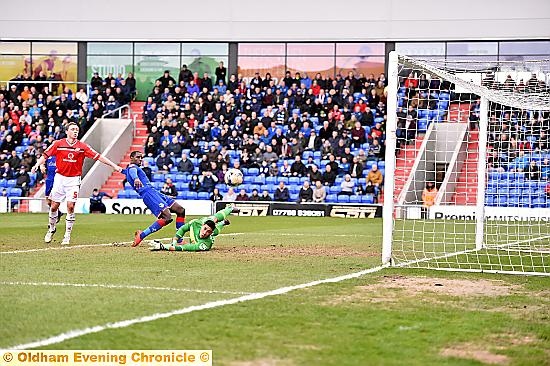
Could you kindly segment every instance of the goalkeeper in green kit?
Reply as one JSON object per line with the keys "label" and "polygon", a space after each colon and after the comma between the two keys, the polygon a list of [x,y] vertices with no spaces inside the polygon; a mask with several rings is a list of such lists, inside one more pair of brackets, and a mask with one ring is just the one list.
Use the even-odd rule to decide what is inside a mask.
{"label": "goalkeeper in green kit", "polygon": [[[187,251],[191,252],[206,251],[210,250],[214,242],[215,237],[220,233],[223,227],[231,224],[227,218],[232,213],[236,213],[240,210],[233,206],[229,206],[224,209],[219,211],[212,216],[192,220],[185,224],[177,230],[176,234],[171,244],[163,244],[158,241],[153,241],[150,245],[150,250],[155,251],[163,250],[172,251]],[[189,243],[186,244],[180,243],[187,232],[189,232]]]}

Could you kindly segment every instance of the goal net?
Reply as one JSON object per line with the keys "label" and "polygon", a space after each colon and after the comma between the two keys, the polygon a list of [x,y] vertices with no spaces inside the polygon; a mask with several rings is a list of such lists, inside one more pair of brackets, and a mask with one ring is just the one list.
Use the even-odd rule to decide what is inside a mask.
{"label": "goal net", "polygon": [[550,62],[543,60],[492,61],[482,60],[415,59],[392,52],[390,56],[388,95],[388,112],[384,198],[384,232],[383,261],[394,266],[447,270],[550,275],[550,112]]}

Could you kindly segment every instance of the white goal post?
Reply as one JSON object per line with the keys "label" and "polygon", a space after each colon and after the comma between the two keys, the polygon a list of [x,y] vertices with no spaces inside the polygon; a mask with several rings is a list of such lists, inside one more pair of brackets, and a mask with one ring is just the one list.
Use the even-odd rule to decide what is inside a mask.
{"label": "white goal post", "polygon": [[417,59],[391,52],[388,69],[385,184],[384,189],[382,262],[386,265],[456,271],[550,275],[550,62],[546,60],[523,60],[503,61],[488,57],[467,60],[441,59]]}

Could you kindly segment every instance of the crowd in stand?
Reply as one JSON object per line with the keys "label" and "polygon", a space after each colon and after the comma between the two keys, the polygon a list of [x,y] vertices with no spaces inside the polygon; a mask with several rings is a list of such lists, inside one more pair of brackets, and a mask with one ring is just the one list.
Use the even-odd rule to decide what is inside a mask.
{"label": "crowd in stand", "polygon": [[[43,178],[40,172],[35,175],[29,173],[37,158],[53,141],[65,137],[65,126],[71,122],[79,123],[81,136],[103,115],[130,101],[135,95],[135,80],[130,73],[126,79],[119,75],[116,79],[110,74],[102,80],[96,72],[91,81],[92,90],[89,94],[84,88],[80,88],[76,93],[61,83],[52,84],[52,91],[46,84],[35,82],[47,80],[40,73],[35,79],[26,74],[14,78],[8,90],[5,86],[0,86],[0,182],[4,188],[18,188],[17,194],[26,196],[31,188]],[[115,113],[105,117],[116,117]]]}
{"label": "crowd in stand", "polygon": [[[155,158],[157,170],[167,173],[176,168],[178,172],[191,174],[198,166],[198,174],[191,179],[188,190],[213,193],[217,184],[223,182],[223,176],[228,168],[246,169],[255,168],[259,170],[259,175],[275,177],[308,177],[298,197],[300,201],[314,201],[314,197],[324,197],[321,192],[314,193],[312,186],[321,191],[327,186],[334,185],[337,177],[344,177],[341,194],[350,195],[372,190],[376,194],[381,184],[381,177],[362,186],[358,186],[356,179],[366,177],[363,171],[368,161],[376,162],[384,158],[386,107],[386,79],[383,73],[377,79],[372,74],[367,77],[350,72],[344,77],[326,78],[319,74],[312,79],[297,72],[293,76],[289,71],[277,81],[268,73],[262,78],[258,72],[248,81],[233,73],[227,80],[225,68],[221,62],[214,81],[206,72],[201,77],[183,65],[176,82],[168,70],[158,79],[144,106],[143,115],[149,134],[144,148],[146,156]],[[240,192],[235,199],[244,199],[245,194],[255,196],[255,192]],[[319,152],[321,156],[313,157],[313,152]],[[374,163],[373,172],[379,172]]]}

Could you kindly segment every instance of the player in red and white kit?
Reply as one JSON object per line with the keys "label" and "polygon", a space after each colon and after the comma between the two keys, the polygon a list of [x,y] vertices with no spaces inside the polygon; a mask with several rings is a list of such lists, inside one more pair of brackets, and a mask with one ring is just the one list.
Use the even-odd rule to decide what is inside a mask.
{"label": "player in red and white kit", "polygon": [[82,142],[77,139],[79,132],[79,126],[74,122],[68,124],[66,128],[67,137],[54,142],[45,150],[32,169],[33,174],[43,164],[48,157],[52,156],[56,156],[56,173],[50,198],[52,202],[49,213],[49,227],[44,239],[45,243],[50,243],[55,232],[59,206],[63,200],[67,200],[66,231],[61,245],[66,245],[70,243],[70,238],[73,225],[75,220],[74,207],[78,197],[80,187],[83,163],[86,157],[99,161],[110,166],[115,170],[120,172],[123,169],[98,153],[87,144]]}

